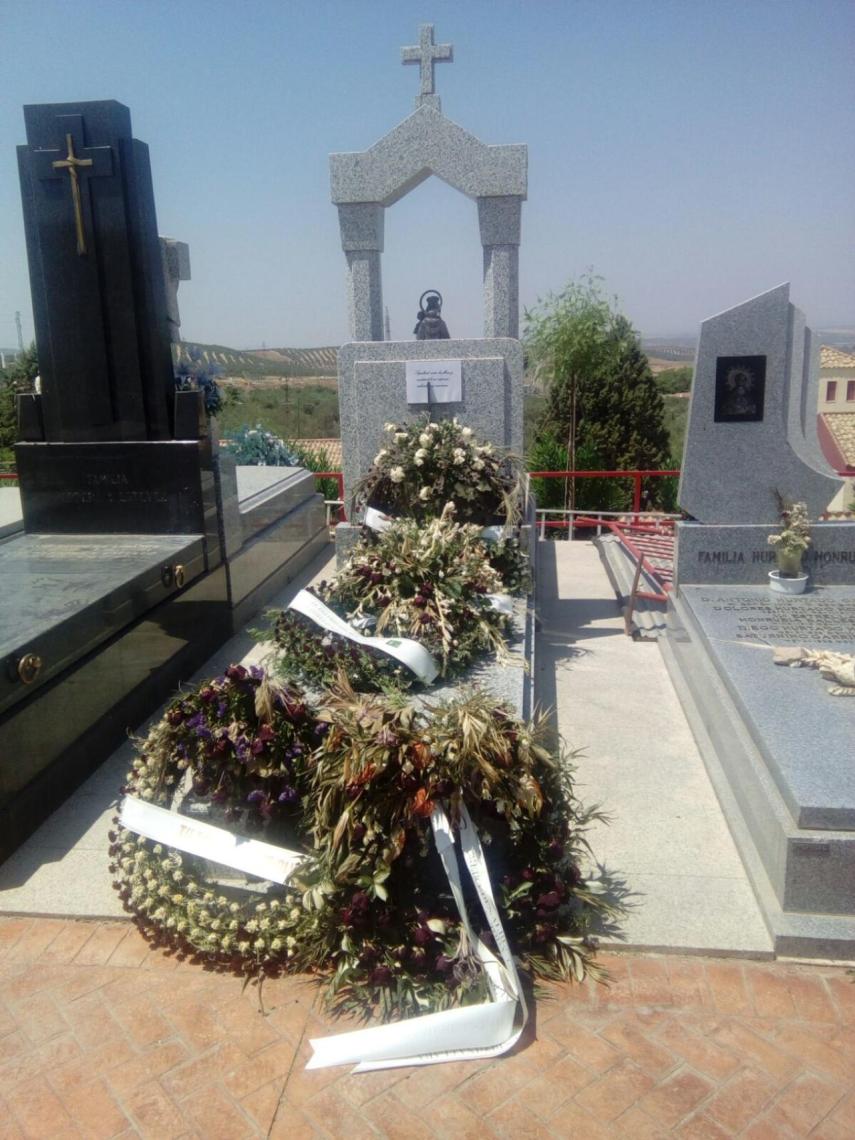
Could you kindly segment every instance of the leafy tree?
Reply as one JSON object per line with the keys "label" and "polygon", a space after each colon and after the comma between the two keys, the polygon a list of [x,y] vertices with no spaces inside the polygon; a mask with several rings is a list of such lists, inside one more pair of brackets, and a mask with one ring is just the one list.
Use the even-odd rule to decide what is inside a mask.
{"label": "leafy tree", "polygon": [[[536,373],[547,386],[548,403],[538,434],[566,442],[569,465],[579,470],[583,454],[587,462],[596,462],[601,469],[661,469],[669,454],[669,437],[664,425],[664,404],[637,335],[630,322],[617,309],[616,302],[603,294],[600,279],[590,276],[569,284],[559,295],[552,294],[526,314],[525,344]],[[613,500],[618,489],[624,499],[626,488],[615,487],[607,492],[600,486],[597,501]],[[656,498],[656,481],[650,481],[649,493]],[[574,501],[580,505],[578,492]]]}
{"label": "leafy tree", "polygon": [[6,369],[0,370],[0,459],[12,459],[11,449],[17,440],[17,395],[33,391],[33,384],[38,372],[38,359],[34,342],[13,362]]}

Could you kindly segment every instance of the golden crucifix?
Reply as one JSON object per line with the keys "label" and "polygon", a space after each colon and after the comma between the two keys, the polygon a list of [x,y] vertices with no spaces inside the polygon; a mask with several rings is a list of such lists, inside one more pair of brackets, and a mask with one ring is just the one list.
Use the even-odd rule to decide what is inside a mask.
{"label": "golden crucifix", "polygon": [[72,135],[68,132],[65,139],[68,150],[66,158],[52,162],[52,167],[58,170],[67,169],[70,176],[77,242],[77,255],[86,255],[85,236],[84,232],[81,197],[77,167],[93,167],[93,159],[79,159],[75,156]]}

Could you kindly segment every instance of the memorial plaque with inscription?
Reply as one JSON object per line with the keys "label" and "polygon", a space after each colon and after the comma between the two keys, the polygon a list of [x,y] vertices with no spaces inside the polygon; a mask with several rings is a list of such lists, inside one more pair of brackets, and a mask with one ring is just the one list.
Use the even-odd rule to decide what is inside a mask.
{"label": "memorial plaque with inscription", "polygon": [[766,374],[766,356],[762,355],[746,356],[718,356],[716,363],[714,419],[716,423],[762,422],[764,415],[765,380]]}
{"label": "memorial plaque with inscription", "polygon": [[770,592],[732,590],[726,594],[699,592],[696,600],[706,607],[721,632],[725,631],[736,641],[759,641],[776,646],[836,646],[841,651],[855,651],[855,596],[836,596],[839,590],[820,591],[795,597],[778,598]]}

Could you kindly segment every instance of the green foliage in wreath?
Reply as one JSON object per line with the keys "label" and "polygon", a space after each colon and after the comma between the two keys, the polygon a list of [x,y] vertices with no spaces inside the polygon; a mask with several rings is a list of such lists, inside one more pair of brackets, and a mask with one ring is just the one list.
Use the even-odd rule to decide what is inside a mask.
{"label": "green foliage in wreath", "polygon": [[[613,908],[585,882],[579,865],[586,849],[585,830],[599,813],[583,810],[573,794],[570,761],[544,747],[545,725],[521,722],[493,697],[477,690],[426,711],[379,696],[361,695],[342,685],[333,692],[319,715],[332,726],[319,747],[311,785],[316,857],[296,872],[304,892],[294,963],[299,969],[332,971],[327,997],[335,1007],[390,1016],[405,1016],[486,998],[484,979],[462,927],[432,840],[430,817],[435,803],[441,800],[454,824],[465,803],[482,839],[502,918],[514,951],[539,977],[570,978],[599,973],[591,960],[593,919]],[[466,900],[472,915],[481,913],[474,895]]]}
{"label": "green foliage in wreath", "polygon": [[[316,591],[321,600],[343,618],[363,624],[372,634],[411,638],[421,643],[436,659],[443,677],[462,671],[479,656],[491,652],[505,660],[507,653],[506,638],[511,628],[510,619],[493,607],[489,595],[522,591],[528,584],[527,560],[515,538],[491,545],[482,539],[480,526],[455,523],[450,505],[441,516],[421,525],[414,520],[400,519],[383,533],[366,535],[354,548],[346,565],[334,580],[320,583]],[[378,651],[359,647],[288,610],[276,616],[275,639],[280,651],[277,667],[286,675],[315,686],[331,684],[343,668],[356,688],[378,689],[387,681],[407,688],[415,679],[408,669]],[[509,581],[503,580],[494,563],[506,566]]]}

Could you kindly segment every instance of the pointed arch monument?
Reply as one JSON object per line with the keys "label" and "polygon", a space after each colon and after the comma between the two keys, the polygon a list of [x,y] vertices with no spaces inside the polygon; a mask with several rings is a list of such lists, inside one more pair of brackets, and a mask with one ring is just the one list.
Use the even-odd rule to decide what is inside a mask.
{"label": "pointed arch monument", "polygon": [[[434,44],[433,25],[421,25],[418,45],[402,48],[402,63],[420,65],[420,87],[414,112],[366,151],[330,155],[331,198],[338,211],[342,247],[347,261],[347,292],[351,340],[339,353],[339,392],[346,496],[350,496],[356,481],[366,471],[379,444],[384,420],[411,419],[426,409],[407,402],[405,376],[406,361],[442,359],[461,362],[462,398],[443,405],[440,414],[456,415],[486,439],[520,453],[522,448],[522,351],[519,341],[518,257],[521,232],[521,206],[527,195],[527,147],[523,145],[488,145],[443,115],[434,80],[434,65],[454,59],[451,44]],[[433,174],[475,202],[483,252],[484,327],[482,339],[409,342],[384,341],[384,312],[381,269],[385,210]]]}

